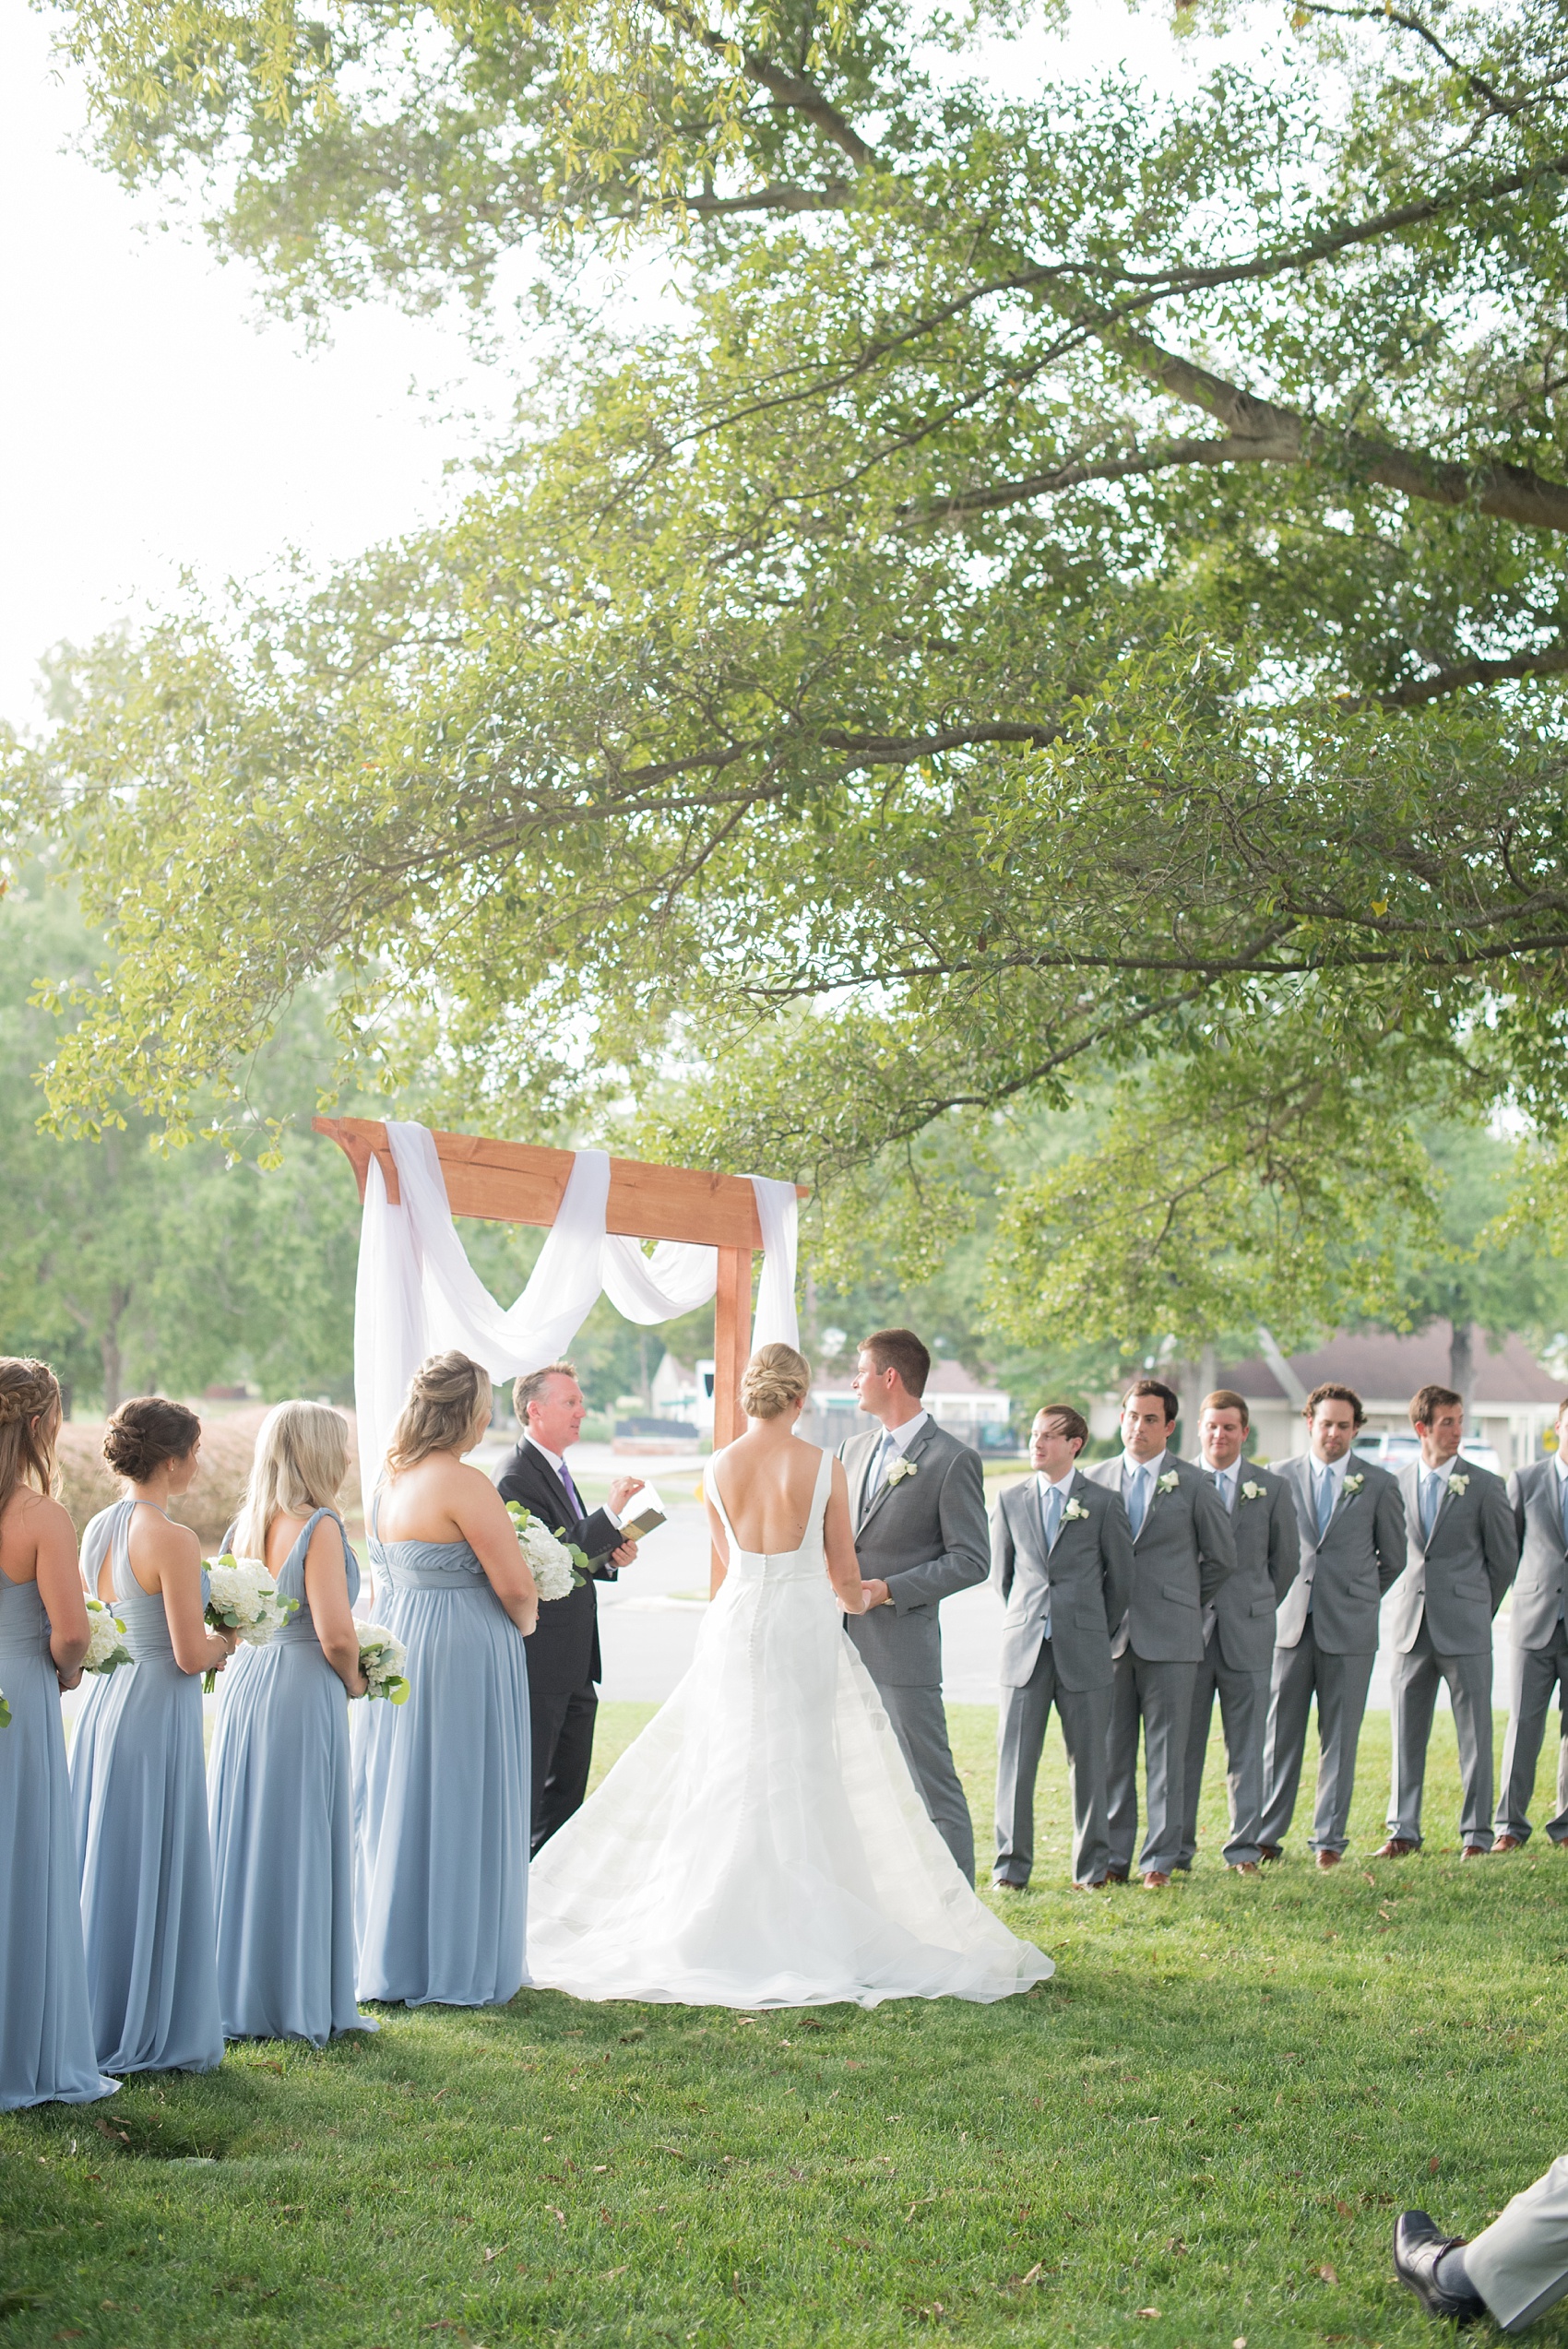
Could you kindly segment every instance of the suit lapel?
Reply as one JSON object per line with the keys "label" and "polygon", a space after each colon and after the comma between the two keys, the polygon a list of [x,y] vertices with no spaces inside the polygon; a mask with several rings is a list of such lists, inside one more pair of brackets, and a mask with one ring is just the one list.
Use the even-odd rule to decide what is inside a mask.
{"label": "suit lapel", "polygon": [[[871,1522],[884,1504],[895,1487],[886,1475],[868,1504],[862,1507],[858,1522],[859,1528],[862,1528]],[[935,1422],[928,1416],[925,1424],[900,1456],[904,1461],[915,1463],[934,1432]],[[874,1458],[876,1446],[881,1443],[880,1434],[874,1441],[871,1457]],[[866,1472],[869,1476],[871,1462],[868,1458]],[[888,1465],[890,1472],[895,1463],[890,1461]]]}
{"label": "suit lapel", "polygon": [[1399,1481],[1405,1503],[1408,1533],[1423,1559],[1427,1552],[1427,1537],[1421,1525],[1420,1499],[1420,1484],[1421,1464],[1419,1458],[1400,1471]]}

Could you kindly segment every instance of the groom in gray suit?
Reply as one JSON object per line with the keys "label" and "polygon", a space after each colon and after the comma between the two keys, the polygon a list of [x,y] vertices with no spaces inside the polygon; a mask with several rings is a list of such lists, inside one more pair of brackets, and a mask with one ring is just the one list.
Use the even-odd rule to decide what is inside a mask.
{"label": "groom in gray suit", "polygon": [[1075,1408],[1049,1404],[1037,1415],[1031,1434],[1032,1477],[1002,1493],[992,1518],[992,1581],[1007,1609],[1003,1635],[996,1800],[994,1883],[1022,1890],[1032,1869],[1035,1784],[1051,1707],[1055,1704],[1067,1753],[1074,1821],[1072,1875],[1076,1890],[1104,1884],[1110,1859],[1106,1770],[1112,1678],[1111,1634],[1128,1608],[1133,1570],[1132,1534],[1118,1497],[1089,1482],[1075,1465],[1089,1429]]}
{"label": "groom in gray suit", "polygon": [[940,1600],[987,1579],[991,1559],[980,1455],[938,1426],[921,1402],[931,1367],[930,1352],[911,1331],[876,1331],[861,1345],[853,1383],[861,1410],[880,1424],[873,1433],[849,1438],[839,1449],[848,1477],[855,1541],[868,1611],[844,1622],[871,1675],[933,1824],[971,1884],[974,1880],[973,1830],[968,1807],[951,1755],[941,1684]]}
{"label": "groom in gray suit", "polygon": [[[1557,1452],[1514,1473],[1507,1489],[1522,1553],[1510,1614],[1514,1671],[1513,1698],[1503,1758],[1503,1785],[1496,1815],[1495,1854],[1518,1849],[1531,1833],[1528,1814],[1549,1703],[1555,1689],[1562,1724],[1568,1716],[1568,1401],[1565,1397],[1557,1415]],[[1568,1843],[1568,1802],[1564,1802],[1561,1762],[1557,1815],[1547,1821],[1545,1833],[1556,1844]]]}
{"label": "groom in gray suit", "polygon": [[1394,1652],[1391,1673],[1393,1764],[1387,1836],[1378,1857],[1403,1857],[1420,1848],[1424,1770],[1439,1680],[1448,1685],[1458,1739],[1463,1792],[1460,1834],[1464,1859],[1486,1856],[1492,1841],[1492,1620],[1518,1569],[1519,1542],[1503,1478],[1458,1456],[1464,1424],[1463,1397],[1445,1386],[1430,1384],[1420,1390],[1408,1407],[1420,1444],[1420,1455],[1399,1473],[1407,1523],[1407,1565],[1388,1596],[1385,1629]]}
{"label": "groom in gray suit", "polygon": [[1121,1497],[1134,1536],[1134,1568],[1129,1611],[1113,1636],[1114,1668],[1107,1763],[1111,1881],[1128,1880],[1137,1832],[1136,1763],[1140,1719],[1144,1729],[1148,1820],[1139,1867],[1146,1891],[1168,1887],[1181,1850],[1187,1738],[1196,1676],[1204,1655],[1204,1613],[1237,1561],[1230,1524],[1211,1478],[1166,1449],[1180,1408],[1175,1392],[1157,1379],[1136,1380],[1123,1397],[1123,1454],[1088,1469],[1088,1478]]}
{"label": "groom in gray suit", "polygon": [[1301,1533],[1291,1489],[1278,1475],[1246,1456],[1251,1412],[1240,1393],[1221,1389],[1206,1396],[1199,1412],[1199,1466],[1210,1476],[1231,1520],[1238,1570],[1220,1585],[1206,1631],[1205,1655],[1198,1671],[1187,1745],[1182,1840],[1178,1867],[1189,1870],[1197,1847],[1197,1819],[1215,1695],[1218,1694],[1225,1743],[1230,1833],[1221,1853],[1227,1866],[1241,1873],[1257,1874],[1261,1859],[1265,1745],[1277,1608],[1300,1572]]}
{"label": "groom in gray suit", "polygon": [[1347,1845],[1360,1733],[1377,1654],[1379,1602],[1404,1567],[1406,1548],[1404,1510],[1397,1482],[1387,1471],[1353,1454],[1354,1440],[1366,1417],[1360,1397],[1348,1386],[1324,1382],[1306,1400],[1310,1451],[1276,1465],[1294,1498],[1302,1547],[1301,1570],[1277,1610],[1265,1762],[1265,1789],[1261,1846],[1265,1861],[1278,1861],[1296,1805],[1313,1700],[1316,1698],[1320,1752],[1311,1848],[1324,1871],[1339,1864]]}

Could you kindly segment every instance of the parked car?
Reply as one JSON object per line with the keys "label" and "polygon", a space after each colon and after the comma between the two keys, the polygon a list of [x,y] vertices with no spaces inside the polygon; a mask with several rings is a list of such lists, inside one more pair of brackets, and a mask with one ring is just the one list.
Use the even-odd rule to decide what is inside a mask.
{"label": "parked car", "polygon": [[[1397,1431],[1390,1433],[1364,1433],[1352,1447],[1358,1456],[1373,1462],[1396,1473],[1420,1453],[1419,1440],[1413,1432]],[[1467,1439],[1460,1446],[1461,1457],[1497,1475],[1505,1474],[1500,1454],[1493,1446],[1476,1439]]]}

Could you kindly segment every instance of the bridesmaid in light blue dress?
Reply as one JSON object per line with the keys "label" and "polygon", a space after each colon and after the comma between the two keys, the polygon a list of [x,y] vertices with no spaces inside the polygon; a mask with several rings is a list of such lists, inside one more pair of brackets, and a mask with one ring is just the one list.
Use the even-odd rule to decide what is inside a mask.
{"label": "bridesmaid in light blue dress", "polygon": [[53,2101],[84,2103],[114,2094],[119,2084],[98,2070],[89,1999],[59,1693],[78,1684],[89,1637],[71,1519],[49,1495],[61,1409],[60,1389],[49,1367],[30,1358],[0,1358],[0,1684],[12,1717],[0,1730],[0,2111]]}
{"label": "bridesmaid in light blue dress", "polygon": [[354,1718],[359,1993],[365,1999],[477,2006],[506,2003],[525,1981],[530,1805],[530,1735],[524,1639],[537,1622],[538,1594],[500,1497],[486,1477],[461,1459],[485,1433],[492,1414],[489,1373],[458,1353],[432,1357],[414,1376],[387,1454],[387,1481],[374,1499],[370,1548],[376,1573],[375,1617],[406,1645],[411,1693],[404,1705],[367,1704]]}
{"label": "bridesmaid in light blue dress", "polygon": [[113,1604],[136,1662],[97,1680],[78,1716],[71,1753],[71,1785],[89,1993],[100,2066],[106,2073],[213,2070],[222,2058],[199,1675],[226,1666],[234,1635],[211,1631],[203,1620],[208,1584],[195,1533],[167,1520],[167,1502],[189,1490],[198,1473],[201,1426],[196,1412],[166,1398],[144,1395],[125,1403],[110,1420],[103,1442],[104,1459],[132,1489],[89,1523],[83,1540],[82,1577],[94,1595]]}
{"label": "bridesmaid in light blue dress", "polygon": [[364,1692],[352,1606],[360,1588],[360,1572],[334,1502],[348,1468],[347,1432],[341,1415],[324,1406],[296,1400],[277,1406],[262,1424],[244,1505],[227,1546],[263,1561],[298,1610],[264,1647],[243,1647],[222,1685],[212,1750],[210,1814],[217,1881],[219,1979],[224,2028],[229,2037],[296,2038],[322,2046],[335,2034],[379,2027],[358,2013],[355,2000],[349,1698]]}

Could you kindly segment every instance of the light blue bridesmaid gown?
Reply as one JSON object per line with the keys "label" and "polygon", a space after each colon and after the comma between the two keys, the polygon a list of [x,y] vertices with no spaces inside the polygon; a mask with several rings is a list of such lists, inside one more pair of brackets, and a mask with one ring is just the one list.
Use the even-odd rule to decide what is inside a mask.
{"label": "light blue bridesmaid gown", "polygon": [[13,1717],[0,1731],[0,2111],[57,2100],[80,2104],[115,2094],[119,2082],[101,2075],[97,2062],[84,1955],[77,1862],[71,1829],[70,1791],[55,1671],[49,1651],[50,1624],[35,1584],[13,1583],[0,1572],[0,1681]]}
{"label": "light blue bridesmaid gown", "polygon": [[379,1494],[373,1504],[371,1554],[375,1566],[377,1619],[406,1645],[411,1694],[400,1708],[381,1701],[357,1707],[353,1729],[359,1993],[378,2000],[474,2006],[506,2003],[525,1982],[530,1805],[529,1711],[524,1643],[468,1542],[381,1541],[376,1535]]}
{"label": "light blue bridesmaid gown", "polygon": [[378,2029],[355,2004],[350,1775],[347,1695],[341,1680],[322,1652],[305,1596],[304,1563],[313,1536],[324,1516],[339,1528],[350,1607],[361,1588],[358,1564],[336,1512],[318,1508],[305,1524],[276,1581],[281,1595],[297,1602],[297,1611],[264,1647],[241,1646],[221,1679],[210,1767],[210,1819],[217,1892],[218,1973],[223,2025],[227,2037],[297,2038],[323,2046],[334,2034]]}
{"label": "light blue bridesmaid gown", "polygon": [[156,1505],[127,1498],[93,1519],[83,1540],[83,1571],[93,1592],[106,1553],[112,1560],[112,1592],[135,1664],[96,1678],[75,1726],[70,1773],[89,1995],[100,2064],[106,2072],[212,2070],[224,2055],[216,1970],[212,1873],[208,1838],[200,1678],[175,1663],[163,1598],[140,1588],[131,1569],[127,1547],[134,1511]]}

